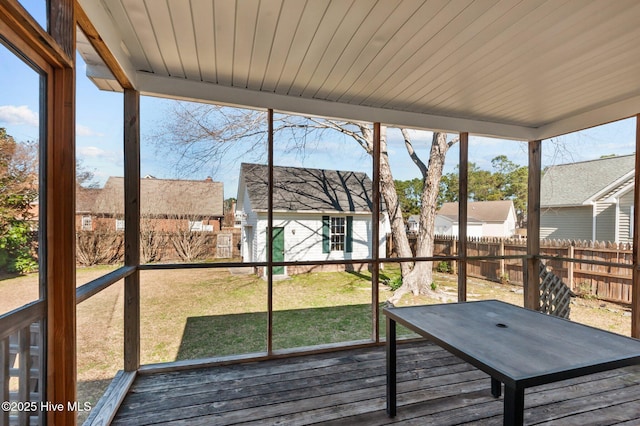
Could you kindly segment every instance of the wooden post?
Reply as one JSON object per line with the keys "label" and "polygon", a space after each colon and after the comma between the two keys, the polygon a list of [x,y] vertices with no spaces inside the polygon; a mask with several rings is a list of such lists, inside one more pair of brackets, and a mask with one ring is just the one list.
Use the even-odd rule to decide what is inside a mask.
{"label": "wooden post", "polygon": [[379,247],[380,239],[380,184],[381,124],[377,122],[373,124],[373,176],[372,201],[373,205],[372,210],[372,229],[371,238],[373,263],[372,268],[372,338],[375,342],[379,342],[379,273],[380,261],[379,263],[380,253]]}
{"label": "wooden post", "polygon": [[[50,0],[49,5],[49,21],[51,35],[65,53],[69,56],[72,66],[55,68],[48,81],[47,120],[48,131],[45,163],[46,219],[46,237],[47,339],[47,371],[46,392],[43,396],[43,400],[68,407],[66,403],[76,401],[76,295],[75,262],[75,49],[75,31],[74,0]],[[67,410],[55,411],[46,412],[48,425],[72,425],[76,423],[76,412]]]}
{"label": "wooden post", "polygon": [[459,206],[458,221],[459,225],[458,264],[458,302],[466,301],[467,297],[467,268],[466,264],[467,250],[468,196],[468,133],[464,132],[460,134],[459,171]]}
{"label": "wooden post", "polygon": [[129,89],[124,89],[124,208],[125,230],[124,236],[125,244],[125,266],[136,266],[135,272],[125,278],[124,289],[124,371],[136,371],[140,365],[140,272],[137,268],[140,263],[140,122],[140,101],[139,92]]}
{"label": "wooden post", "polygon": [[[454,237],[451,241],[451,253],[449,254],[453,255],[457,253],[458,248],[457,239]],[[452,273],[457,275],[458,271],[458,262],[452,262]]]}
{"label": "wooden post", "polygon": [[500,274],[500,279],[502,282],[502,278],[505,277],[506,271],[506,262],[504,258],[505,254],[505,240],[500,238],[499,254],[501,257],[499,262]]}
{"label": "wooden post", "polygon": [[274,140],[273,113],[273,109],[268,109],[268,151],[267,155],[268,159],[268,209],[267,216],[268,216],[266,233],[267,251],[267,282],[268,286],[267,303],[267,352],[270,356],[273,351],[273,257],[273,191],[274,177],[273,168],[274,164],[273,151]]}
{"label": "wooden post", "polygon": [[[574,273],[575,263],[572,261],[568,261],[566,262],[567,266],[568,286],[571,291],[575,291]],[[573,245],[568,246],[568,255],[567,257],[572,259],[575,255],[575,249]]]}
{"label": "wooden post", "polygon": [[636,141],[635,164],[634,191],[634,205],[633,230],[632,261],[633,266],[632,279],[632,292],[631,296],[632,302],[631,335],[636,338],[640,338],[640,285],[639,256],[638,256],[640,240],[640,220],[637,219],[640,212],[640,113],[636,117]]}
{"label": "wooden post", "polygon": [[524,306],[529,309],[538,310],[540,305],[539,263],[540,243],[540,190],[541,168],[541,140],[529,141],[528,187],[527,238],[527,273],[526,275],[527,279],[524,284]]}

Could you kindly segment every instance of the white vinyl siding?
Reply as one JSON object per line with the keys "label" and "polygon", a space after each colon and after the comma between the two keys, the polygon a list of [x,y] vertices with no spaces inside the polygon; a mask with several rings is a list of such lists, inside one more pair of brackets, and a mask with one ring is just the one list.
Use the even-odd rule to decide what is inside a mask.
{"label": "white vinyl siding", "polygon": [[632,231],[633,233],[632,224],[633,200],[633,191],[631,191],[619,199],[618,233],[619,242],[632,242]]}
{"label": "white vinyl siding", "polygon": [[571,207],[547,209],[543,209],[541,213],[540,239],[559,239],[592,240],[592,236],[593,210],[592,206],[586,206],[582,207]]}
{"label": "white vinyl siding", "polygon": [[[371,237],[371,222],[370,215],[346,214],[342,217],[353,216],[352,233],[353,241],[352,252],[340,251],[332,251],[328,253],[323,253],[322,246],[322,214],[286,213],[274,213],[274,227],[283,227],[285,234],[285,261],[298,261],[366,259],[371,257],[372,253],[370,241]],[[266,257],[266,214],[260,214],[254,234],[255,235],[254,246],[258,249],[255,261],[264,261]],[[380,247],[381,258],[385,256],[386,239],[381,236]],[[338,216],[336,213],[331,216]]]}
{"label": "white vinyl siding", "polygon": [[616,204],[602,204],[601,203],[596,206],[596,232],[595,239],[598,241],[615,241]]}

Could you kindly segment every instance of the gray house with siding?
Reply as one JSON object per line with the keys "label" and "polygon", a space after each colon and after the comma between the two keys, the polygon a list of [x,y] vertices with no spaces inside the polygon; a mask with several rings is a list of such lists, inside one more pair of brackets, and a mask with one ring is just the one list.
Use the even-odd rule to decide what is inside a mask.
{"label": "gray house with siding", "polygon": [[626,155],[548,167],[543,174],[541,182],[541,238],[625,242],[632,241],[632,230],[635,155]]}

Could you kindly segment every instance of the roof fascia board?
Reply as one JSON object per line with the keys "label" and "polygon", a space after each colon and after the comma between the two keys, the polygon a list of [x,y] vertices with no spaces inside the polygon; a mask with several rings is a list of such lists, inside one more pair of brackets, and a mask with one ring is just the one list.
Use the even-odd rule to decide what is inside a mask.
{"label": "roof fascia board", "polygon": [[80,5],[100,36],[103,43],[110,52],[128,79],[133,89],[138,90],[136,81],[137,73],[134,66],[128,58],[128,54],[122,49],[123,42],[117,31],[114,30],[115,26],[110,15],[105,9],[101,1],[89,0],[79,0]]}
{"label": "roof fascia board", "polygon": [[[635,171],[631,169],[631,171],[611,183],[587,199],[584,203],[593,203],[597,201],[601,197],[605,194],[612,191],[613,189],[627,181],[635,175]],[[619,189],[616,193],[620,193]]]}
{"label": "roof fascia board", "polygon": [[270,108],[283,112],[365,122],[378,122],[400,127],[451,132],[467,132],[477,135],[522,141],[533,140],[537,130],[528,127],[504,124],[493,122],[409,112],[364,106],[282,95],[239,88],[222,86],[211,83],[189,81],[184,79],[158,76],[143,72],[138,72],[136,78],[138,90],[147,95],[205,102],[241,107],[263,109]]}
{"label": "roof fascia board", "polygon": [[635,96],[630,98],[603,106],[553,122],[538,128],[535,133],[535,139],[543,140],[578,131],[621,120],[635,116],[640,110],[640,96]]}
{"label": "roof fascia board", "polygon": [[610,196],[602,200],[603,202],[612,203],[617,203],[620,198],[634,189],[634,184],[633,182],[626,185],[622,186]]}

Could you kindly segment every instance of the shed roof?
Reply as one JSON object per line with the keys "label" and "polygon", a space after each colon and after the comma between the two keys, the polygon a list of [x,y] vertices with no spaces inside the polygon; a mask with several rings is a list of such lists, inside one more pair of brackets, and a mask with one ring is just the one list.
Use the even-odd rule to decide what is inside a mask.
{"label": "shed roof", "polygon": [[628,181],[628,175],[634,171],[635,165],[635,155],[627,155],[552,166],[545,170],[541,180],[541,207],[581,206],[588,202],[595,196],[611,190],[613,186],[623,184]]}
{"label": "shed roof", "polygon": [[[365,173],[356,172],[293,167],[273,166],[274,184],[273,209],[283,211],[321,211],[354,212],[371,212],[372,206],[371,192],[373,183]],[[239,192],[246,187],[252,208],[258,211],[267,209],[268,189],[268,166],[258,164],[242,163]]]}
{"label": "shed roof", "polygon": [[105,91],[117,87],[97,54],[88,48],[89,42],[107,45],[131,86],[144,94],[164,96],[322,116],[392,124],[405,127],[458,131],[522,140],[543,139],[632,116],[640,112],[640,24],[640,3],[636,0],[590,0],[568,1],[546,0],[470,0],[452,1],[414,0],[374,1],[324,0],[312,1],[262,0],[166,1],[150,2],[115,0],[79,0],[79,4],[98,34],[78,46],[88,65],[87,74]]}
{"label": "shed roof", "polygon": [[[141,215],[165,215],[182,217],[186,216],[211,217],[223,217],[223,183],[209,180],[177,180],[146,178],[140,180]],[[108,178],[95,203],[94,211],[98,214],[121,214],[125,211],[123,205],[124,199],[124,177],[112,177]]]}

